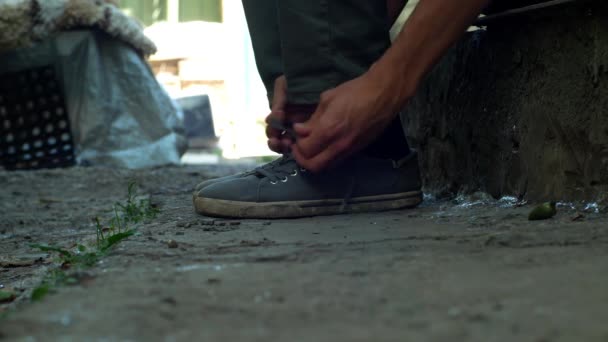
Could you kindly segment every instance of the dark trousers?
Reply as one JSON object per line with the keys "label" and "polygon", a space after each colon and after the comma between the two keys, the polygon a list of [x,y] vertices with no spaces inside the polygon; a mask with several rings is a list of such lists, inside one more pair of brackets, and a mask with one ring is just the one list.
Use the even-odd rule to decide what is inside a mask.
{"label": "dark trousers", "polygon": [[[321,93],[359,76],[368,70],[371,65],[383,55],[390,45],[389,32],[389,24],[386,1],[380,0],[242,0],[253,45],[258,70],[268,93],[269,100],[272,101],[275,79],[281,75],[285,75],[287,82],[287,97],[289,105],[317,105]],[[384,158],[397,158],[407,155],[409,151],[398,114],[395,119],[383,134],[366,150],[368,154]]]}

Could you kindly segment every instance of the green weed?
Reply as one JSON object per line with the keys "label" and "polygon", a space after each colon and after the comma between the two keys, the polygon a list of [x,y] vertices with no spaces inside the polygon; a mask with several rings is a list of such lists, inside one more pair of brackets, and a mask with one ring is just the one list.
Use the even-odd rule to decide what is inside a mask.
{"label": "green weed", "polygon": [[136,199],[136,182],[129,182],[127,198],[124,203],[117,202],[112,206],[113,217],[109,219],[105,226],[98,217],[94,218],[96,233],[95,245],[89,247],[80,244],[71,249],[39,244],[30,244],[31,247],[44,252],[56,253],[59,257],[60,267],[50,271],[38,287],[33,290],[31,297],[33,301],[41,300],[59,286],[78,284],[79,280],[68,270],[80,270],[92,267],[116,245],[136,233],[135,229],[130,226],[156,217],[159,212],[158,208],[153,206],[148,199]]}

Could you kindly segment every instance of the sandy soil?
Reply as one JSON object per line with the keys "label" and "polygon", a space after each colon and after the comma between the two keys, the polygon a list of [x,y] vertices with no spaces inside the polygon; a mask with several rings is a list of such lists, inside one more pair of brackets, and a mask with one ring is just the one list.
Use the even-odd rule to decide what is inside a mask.
{"label": "sandy soil", "polygon": [[[201,179],[233,172],[236,167],[196,168],[189,167],[134,171],[78,168],[54,171],[0,173],[0,285],[20,293],[16,301],[0,306],[6,315],[0,321],[0,339],[32,341],[61,340],[113,340],[332,341],[608,341],[608,225],[604,214],[585,213],[578,221],[571,221],[576,211],[562,207],[556,219],[529,223],[525,217],[531,206],[513,206],[500,202],[427,201],[420,209],[383,213],[271,221],[225,221],[196,216],[191,208],[190,190]],[[29,303],[29,294],[52,265],[48,255],[31,249],[30,243],[48,243],[67,247],[94,239],[93,216],[108,217],[113,202],[124,199],[129,178],[137,180],[142,194],[149,194],[162,211],[159,217],[137,228],[139,233],[120,244],[112,253],[87,272],[80,285],[64,287],[41,302]],[[179,248],[168,248],[167,240],[176,240]]]}

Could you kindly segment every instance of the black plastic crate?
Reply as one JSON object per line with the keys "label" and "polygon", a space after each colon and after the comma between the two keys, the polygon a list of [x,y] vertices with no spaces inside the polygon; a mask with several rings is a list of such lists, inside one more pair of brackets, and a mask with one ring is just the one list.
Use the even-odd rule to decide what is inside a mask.
{"label": "black plastic crate", "polygon": [[14,73],[0,75],[0,162],[4,168],[11,170],[17,170],[64,167],[75,165],[74,148],[68,115],[62,90],[52,67],[42,67]]}

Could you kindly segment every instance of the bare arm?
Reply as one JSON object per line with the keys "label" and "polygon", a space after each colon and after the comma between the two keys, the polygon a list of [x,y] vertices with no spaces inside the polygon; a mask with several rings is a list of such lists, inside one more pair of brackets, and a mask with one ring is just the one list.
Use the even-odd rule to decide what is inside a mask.
{"label": "bare arm", "polygon": [[403,106],[414,93],[421,80],[436,63],[437,61],[456,40],[460,38],[465,31],[479,14],[488,0],[421,0],[391,47],[368,72],[382,78],[393,90],[401,90],[396,94],[391,94],[399,99],[398,107]]}

